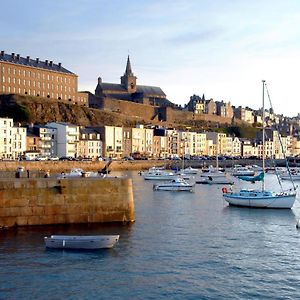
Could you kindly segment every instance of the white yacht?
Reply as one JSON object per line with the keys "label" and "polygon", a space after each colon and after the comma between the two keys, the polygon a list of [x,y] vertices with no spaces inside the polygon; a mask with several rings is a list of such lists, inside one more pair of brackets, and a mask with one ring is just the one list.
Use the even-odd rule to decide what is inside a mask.
{"label": "white yacht", "polygon": [[170,180],[175,178],[179,176],[173,172],[164,170],[160,170],[156,169],[154,170],[149,170],[149,171],[142,174],[143,178],[146,180]]}
{"label": "white yacht", "polygon": [[153,185],[153,190],[173,191],[188,191],[193,192],[194,190],[195,184],[192,184],[179,177],[172,179],[171,181]]}

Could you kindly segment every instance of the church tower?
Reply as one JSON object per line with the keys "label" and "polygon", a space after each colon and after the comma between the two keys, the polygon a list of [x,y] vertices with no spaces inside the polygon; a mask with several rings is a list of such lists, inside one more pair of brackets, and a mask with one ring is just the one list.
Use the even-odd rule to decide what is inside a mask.
{"label": "church tower", "polygon": [[132,71],[131,66],[129,55],[128,54],[126,69],[124,74],[121,78],[121,83],[129,93],[135,93],[136,91],[136,81],[137,77],[135,77]]}

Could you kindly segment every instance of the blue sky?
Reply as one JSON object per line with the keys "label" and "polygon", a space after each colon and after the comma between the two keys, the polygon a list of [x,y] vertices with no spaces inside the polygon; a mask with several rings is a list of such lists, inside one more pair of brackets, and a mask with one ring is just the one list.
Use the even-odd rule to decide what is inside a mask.
{"label": "blue sky", "polygon": [[47,59],[59,62],[79,76],[79,89],[94,92],[99,75],[104,82],[118,83],[125,70],[127,55],[130,54],[133,71],[138,78],[137,84],[160,86],[170,100],[178,104],[187,103],[191,95],[196,94],[219,100],[229,101],[234,105],[249,106],[257,110],[261,105],[261,79],[267,81],[275,112],[291,116],[300,114],[300,0],[294,0],[184,0],[126,0],[62,0],[58,1],[44,0],[17,0],[12,3],[5,1],[0,4],[0,38],[1,50],[18,53],[24,56],[38,57],[43,60]]}

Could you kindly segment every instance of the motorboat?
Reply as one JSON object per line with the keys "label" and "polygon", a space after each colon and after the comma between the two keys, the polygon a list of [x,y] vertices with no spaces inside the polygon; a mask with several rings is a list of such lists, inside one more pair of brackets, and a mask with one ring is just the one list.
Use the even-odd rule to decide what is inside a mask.
{"label": "motorboat", "polygon": [[255,171],[252,168],[240,166],[241,165],[235,165],[233,169],[231,175],[234,176],[253,176],[255,175]]}
{"label": "motorboat", "polygon": [[169,171],[161,170],[152,170],[147,172],[142,175],[145,180],[171,180],[179,176],[173,172]]}
{"label": "motorboat", "polygon": [[214,177],[208,176],[210,177],[200,178],[200,180],[196,180],[196,184],[207,184],[211,185],[216,184],[233,185],[234,183],[231,179],[226,177],[225,175],[224,177],[218,176]]}
{"label": "motorboat", "polygon": [[76,236],[64,235],[52,235],[49,237],[44,237],[45,247],[51,249],[75,249],[80,250],[78,249],[89,250],[94,250],[106,248],[112,248],[119,240],[119,235],[104,235],[86,236],[74,235]]}
{"label": "motorboat", "polygon": [[174,191],[188,191],[193,192],[194,190],[195,184],[192,184],[183,179],[183,178],[178,177],[168,182],[158,184],[154,184],[153,186],[153,190]]}
{"label": "motorboat", "polygon": [[205,171],[200,174],[200,177],[204,177],[207,178],[211,177],[215,178],[216,177],[220,177],[225,178],[226,176],[227,175],[223,172],[218,169],[220,168],[215,168],[211,166],[208,169],[208,171]]}
{"label": "motorboat", "polygon": [[[241,189],[240,191],[232,192],[231,190],[229,193],[226,187],[222,187],[223,197],[229,204],[229,205],[246,207],[265,208],[282,208],[288,209],[292,208],[296,198],[296,188],[292,179],[293,188],[288,190],[284,191],[282,186],[283,185],[279,184],[282,190],[281,192],[267,191],[265,188],[265,151],[263,151],[262,162],[262,174],[257,179],[261,180],[262,185],[261,190]],[[263,114],[262,119],[263,128],[262,129],[262,144],[264,150],[265,148],[265,124],[264,93],[266,88],[268,96],[269,94],[264,80],[262,81],[263,85],[262,110]],[[282,142],[279,135],[279,140],[283,152],[283,147]],[[290,169],[287,167],[288,171],[291,177]],[[269,96],[270,103],[271,103],[270,97]],[[249,181],[249,178],[246,180]]]}
{"label": "motorboat", "polygon": [[281,180],[290,180],[299,181],[300,179],[300,173],[295,173],[287,174],[285,173],[280,175]]}
{"label": "motorboat", "polygon": [[184,169],[182,169],[180,170],[181,174],[192,175],[194,175],[198,173],[198,169],[192,168],[193,167],[188,167]]}

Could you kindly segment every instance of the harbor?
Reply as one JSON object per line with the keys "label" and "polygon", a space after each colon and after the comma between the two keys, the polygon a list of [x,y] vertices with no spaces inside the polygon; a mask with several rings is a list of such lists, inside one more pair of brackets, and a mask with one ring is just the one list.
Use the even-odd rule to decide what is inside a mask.
{"label": "harbor", "polygon": [[[153,191],[153,182],[145,180],[135,171],[115,172],[112,175],[123,175],[133,180],[133,193],[135,201],[135,222],[127,224],[118,223],[104,224],[78,224],[19,227],[2,231],[0,235],[0,274],[1,278],[0,298],[8,299],[15,298],[52,298],[54,293],[56,298],[88,299],[93,295],[101,295],[101,299],[147,299],[151,298],[168,299],[172,298],[207,299],[226,298],[235,299],[294,298],[297,293],[297,286],[300,262],[299,243],[299,232],[295,226],[300,214],[299,195],[292,209],[285,210],[267,209],[255,209],[230,207],[223,199],[220,185],[195,185],[195,193],[185,192]],[[54,234],[71,235],[97,235],[101,234],[120,235],[119,241],[113,249],[94,252],[64,251],[46,251],[43,238]],[[266,188],[275,186],[276,178],[275,174],[266,174]],[[240,188],[256,188],[260,185],[235,180]],[[285,187],[289,187],[291,182],[284,182]]]}

